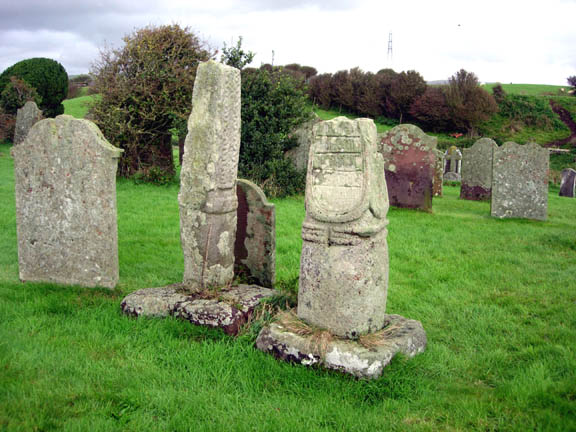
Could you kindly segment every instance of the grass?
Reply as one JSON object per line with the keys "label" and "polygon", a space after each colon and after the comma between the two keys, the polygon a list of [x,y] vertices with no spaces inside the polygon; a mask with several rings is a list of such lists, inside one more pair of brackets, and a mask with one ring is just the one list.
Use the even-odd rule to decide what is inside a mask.
{"label": "grass", "polygon": [[[179,243],[178,186],[157,187],[120,180],[117,186],[119,234],[120,284],[112,291],[36,283],[21,284],[18,280],[13,168],[7,143],[0,146],[0,430],[60,430],[71,431],[158,430],[255,431],[496,430],[576,430],[576,200],[558,197],[558,189],[550,190],[548,221],[498,220],[489,217],[489,203],[459,201],[457,187],[445,187],[445,197],[434,200],[434,214],[397,209],[389,211],[390,278],[387,311],[422,321],[428,335],[428,351],[413,359],[396,358],[378,381],[361,381],[336,373],[282,363],[254,349],[255,330],[234,340],[219,331],[199,328],[177,320],[131,319],[120,314],[121,297],[135,290],[177,282],[182,279],[183,261]],[[294,288],[297,284],[304,204],[302,196],[274,201],[277,207],[277,277],[281,286]]]}
{"label": "grass", "polygon": [[[503,84],[502,82],[501,86],[506,93],[512,94],[534,96],[553,96],[566,95],[567,90],[570,90],[570,86],[545,85],[537,84]],[[497,85],[497,83],[488,83],[482,86],[491,93],[493,87]],[[566,91],[562,93],[561,88]]]}
{"label": "grass", "polygon": [[88,112],[90,105],[99,95],[86,95],[71,99],[67,99],[62,102],[65,109],[65,113],[77,118],[84,118]]}

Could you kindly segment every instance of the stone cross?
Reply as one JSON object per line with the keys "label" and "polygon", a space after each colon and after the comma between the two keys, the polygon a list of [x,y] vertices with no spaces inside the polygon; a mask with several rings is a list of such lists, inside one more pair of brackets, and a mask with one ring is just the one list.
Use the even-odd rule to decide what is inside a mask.
{"label": "stone cross", "polygon": [[179,195],[181,238],[185,265],[184,282],[191,290],[201,290],[208,287],[222,287],[230,284],[234,276],[234,248],[237,220],[237,209],[236,182],[240,143],[240,70],[212,61],[199,64],[195,80],[192,104],[192,112],[189,118],[181,175],[181,186]]}
{"label": "stone cross", "polygon": [[34,101],[27,101],[23,107],[17,110],[17,114],[14,137],[14,146],[23,142],[32,126],[43,118],[41,109],[39,109]]}
{"label": "stone cross", "polygon": [[109,143],[94,123],[65,115],[43,120],[31,127],[26,140],[11,149],[14,158],[19,272],[21,281],[53,282],[86,286],[113,288],[118,280],[117,216],[116,205],[116,177],[117,163],[122,151]]}
{"label": "stone cross", "polygon": [[575,194],[576,180],[576,171],[571,168],[567,168],[562,171],[562,177],[560,189],[559,196],[570,197],[575,197],[576,193]]}
{"label": "stone cross", "polygon": [[492,175],[493,153],[498,146],[494,140],[487,138],[482,138],[475,142],[472,147],[463,149],[462,172],[460,198],[466,200],[472,200],[483,201],[491,199],[492,187]]}
{"label": "stone cross", "polygon": [[493,167],[491,213],[492,217],[505,218],[523,218],[541,220],[547,220],[549,151],[535,143],[520,145],[513,142],[507,142],[502,146],[494,149],[493,158]]}
{"label": "stone cross", "polygon": [[448,181],[461,181],[461,166],[462,154],[459,149],[455,146],[451,146],[445,153],[445,160],[444,179]]}
{"label": "stone cross", "polygon": [[311,148],[306,181],[306,218],[303,224],[300,284],[298,299],[298,317],[311,324],[328,330],[335,335],[354,338],[361,334],[379,330],[384,326],[388,276],[387,223],[388,199],[385,179],[382,175],[384,167],[382,156],[377,152],[376,127],[371,119],[350,120],[344,117],[339,117],[332,120],[319,123],[314,128],[314,138]]}
{"label": "stone cross", "polygon": [[392,206],[417,209],[428,211],[432,211],[433,183],[436,157],[434,152],[437,144],[437,138],[426,135],[421,129],[416,126],[408,124],[404,124],[395,127],[386,133],[382,138],[380,145],[380,150],[385,160],[385,176],[388,189],[388,195]]}

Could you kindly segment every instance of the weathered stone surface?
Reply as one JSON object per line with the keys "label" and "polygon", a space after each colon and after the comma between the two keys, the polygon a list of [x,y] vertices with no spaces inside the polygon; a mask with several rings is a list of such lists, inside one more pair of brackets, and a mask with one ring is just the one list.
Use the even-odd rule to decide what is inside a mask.
{"label": "weathered stone surface", "polygon": [[576,193],[576,171],[571,168],[567,168],[562,171],[562,177],[560,189],[559,196],[570,197],[575,197]]}
{"label": "weathered stone surface", "polygon": [[547,149],[533,143],[522,145],[507,141],[503,146],[494,149],[493,158],[493,179],[491,209],[491,216],[501,218],[523,218],[541,220],[547,219],[549,154]]}
{"label": "weathered stone surface", "polygon": [[434,152],[436,158],[435,161],[435,168],[433,182],[433,196],[441,197],[443,194],[443,183],[444,177],[443,179],[444,169],[444,153],[441,151],[436,149]]}
{"label": "weathered stone surface", "polygon": [[[460,181],[462,154],[460,150],[455,146],[451,146],[445,153],[445,165],[444,174],[452,173],[455,175],[449,176],[450,181]],[[456,178],[458,180],[450,180]]]}
{"label": "weathered stone surface", "polygon": [[462,172],[462,179],[460,195],[460,199],[482,201],[491,199],[492,187],[492,175],[493,153],[498,146],[494,140],[487,138],[482,138],[475,142],[472,147],[463,149]]}
{"label": "weathered stone surface", "polygon": [[369,349],[357,341],[334,338],[322,349],[315,340],[313,335],[303,336],[294,333],[287,328],[277,323],[273,323],[262,330],[257,339],[256,344],[258,349],[272,354],[280,359],[309,366],[316,365],[350,374],[360,378],[374,379],[380,377],[383,370],[397,353],[412,357],[425,350],[427,341],[425,332],[420,322],[407,319],[399,315],[384,315],[384,327],[379,338],[375,338],[380,332],[375,335],[371,335],[372,342]]}
{"label": "weathered stone surface", "polygon": [[16,145],[23,142],[32,126],[43,118],[42,111],[39,109],[34,101],[27,101],[23,107],[17,110],[17,114],[13,144]]}
{"label": "weathered stone surface", "polygon": [[188,129],[181,173],[181,186],[179,195],[181,234],[181,240],[185,263],[184,282],[199,289],[215,286],[225,286],[232,281],[234,274],[234,246],[237,220],[236,178],[240,144],[240,70],[212,61],[199,64],[195,81],[191,114],[188,121]]}
{"label": "weathered stone surface", "polygon": [[133,316],[164,317],[172,315],[189,321],[193,324],[221,328],[228,334],[237,334],[241,326],[246,323],[262,300],[275,294],[274,290],[252,285],[240,285],[216,291],[192,294],[186,291],[189,287],[184,284],[175,284],[166,287],[145,289],[137,291],[124,298],[121,305],[122,311],[126,314]]}
{"label": "weathered stone surface", "polygon": [[311,120],[303,124],[294,131],[292,135],[296,140],[297,146],[285,152],[285,154],[293,163],[297,170],[302,171],[306,171],[308,164],[309,152],[311,144],[313,140],[313,126],[320,121],[319,117],[314,113],[314,118]]}
{"label": "weathered stone surface", "polygon": [[385,174],[390,204],[397,207],[420,209],[426,211],[432,211],[433,182],[435,167],[435,151],[437,143],[437,138],[426,135],[421,129],[413,125],[403,124],[392,129],[381,139],[380,150],[384,157],[385,165]]}
{"label": "weathered stone surface", "polygon": [[298,316],[305,321],[340,336],[349,337],[381,329],[383,325],[386,302],[388,274],[388,258],[386,234],[388,203],[385,180],[381,174],[383,170],[383,160],[376,147],[376,127],[371,119],[350,120],[341,116],[332,120],[319,123],[314,128],[314,141],[311,149],[306,181],[306,218],[303,225],[300,284],[298,303]]}
{"label": "weathered stone surface", "polygon": [[96,126],[90,121],[76,119],[66,114],[53,119],[46,119],[34,124],[24,141],[11,149],[14,160],[19,263],[20,280],[25,281],[39,281],[113,288],[118,280],[117,224],[116,207],[116,177],[117,161],[123,151],[109,144]]}
{"label": "weathered stone surface", "polygon": [[445,181],[460,182],[461,180],[461,176],[459,173],[451,172],[447,172],[443,174],[443,180]]}
{"label": "weathered stone surface", "polygon": [[267,199],[263,191],[255,184],[247,180],[237,179],[238,208],[237,213],[237,225],[235,245],[235,274],[243,274],[260,286],[272,288],[275,281],[275,207]]}

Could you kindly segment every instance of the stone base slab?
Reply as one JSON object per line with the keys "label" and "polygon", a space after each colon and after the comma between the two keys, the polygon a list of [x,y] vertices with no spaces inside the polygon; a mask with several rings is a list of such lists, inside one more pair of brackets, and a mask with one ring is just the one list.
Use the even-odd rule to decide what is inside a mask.
{"label": "stone base slab", "polygon": [[334,338],[323,348],[319,348],[313,336],[302,336],[295,333],[278,323],[273,323],[263,328],[256,341],[256,347],[260,350],[269,353],[282,360],[309,366],[316,365],[350,374],[359,378],[375,379],[381,376],[383,370],[398,352],[410,357],[425,351],[427,340],[425,331],[419,321],[407,319],[399,315],[386,315],[386,323],[383,330],[369,336],[370,343],[364,343],[354,340]]}
{"label": "stone base slab", "polygon": [[184,284],[175,284],[164,287],[144,289],[135,292],[125,297],[121,304],[122,311],[127,315],[136,316],[159,317],[176,316],[187,320],[194,324],[222,328],[227,334],[236,335],[243,324],[247,322],[254,310],[260,303],[262,299],[273,296],[276,292],[272,289],[264,288],[254,285],[240,285],[211,292],[204,292],[191,294],[186,292]]}

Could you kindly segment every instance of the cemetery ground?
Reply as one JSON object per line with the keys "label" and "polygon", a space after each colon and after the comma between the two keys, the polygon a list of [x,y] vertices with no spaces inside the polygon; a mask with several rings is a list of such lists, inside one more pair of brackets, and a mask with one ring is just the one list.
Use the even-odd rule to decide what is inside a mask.
{"label": "cemetery ground", "polygon": [[[114,291],[18,282],[13,166],[9,144],[0,144],[0,430],[284,430],[288,431],[341,430],[576,430],[576,200],[559,197],[557,187],[550,188],[548,222],[491,219],[489,203],[458,200],[458,187],[444,187],[444,198],[435,198],[433,214],[392,208],[389,213],[390,278],[387,311],[420,320],[428,335],[428,350],[412,359],[395,358],[378,381],[361,381],[338,373],[287,364],[256,350],[253,345],[261,323],[257,321],[236,338],[175,319],[133,319],[120,314],[120,299],[139,288],[161,286],[182,280],[183,262],[179,236],[178,185],[156,186],[119,179],[117,188],[120,283]],[[303,196],[274,201],[277,207],[277,287],[293,294],[297,287],[301,244],[300,233],[304,213]]]}

